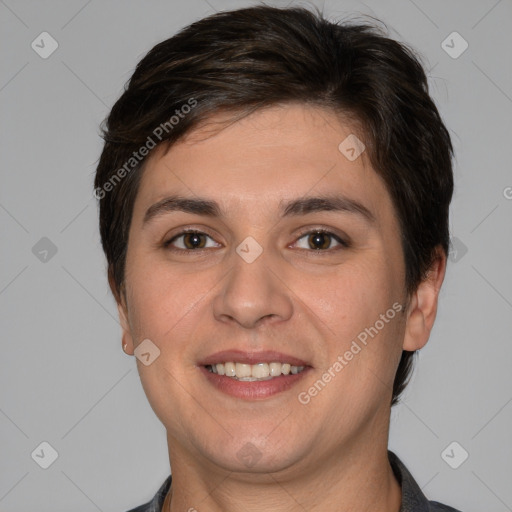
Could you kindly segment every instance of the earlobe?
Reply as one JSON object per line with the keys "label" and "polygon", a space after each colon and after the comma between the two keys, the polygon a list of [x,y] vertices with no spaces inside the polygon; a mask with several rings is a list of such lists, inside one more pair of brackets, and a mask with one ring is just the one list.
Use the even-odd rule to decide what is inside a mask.
{"label": "earlobe", "polygon": [[406,326],[403,347],[404,350],[411,351],[419,350],[425,346],[428,340],[436,317],[439,294],[444,279],[446,268],[446,255],[441,246],[436,247],[436,256],[428,272],[426,277],[419,285],[417,289],[411,297],[407,315]]}

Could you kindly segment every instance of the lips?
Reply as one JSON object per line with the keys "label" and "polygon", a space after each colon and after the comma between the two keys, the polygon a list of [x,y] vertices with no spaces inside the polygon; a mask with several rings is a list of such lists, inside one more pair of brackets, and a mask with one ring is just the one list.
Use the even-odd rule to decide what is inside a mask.
{"label": "lips", "polygon": [[[291,355],[275,351],[266,351],[250,352],[232,349],[218,352],[203,359],[197,364],[207,382],[219,391],[233,397],[245,400],[263,400],[291,389],[308,374],[312,367],[303,360]],[[224,374],[214,373],[211,368],[218,365],[225,370],[228,362],[230,367],[235,363],[236,367],[254,366],[275,367],[279,365],[290,369],[290,373],[258,379],[254,377],[242,377],[242,379]],[[295,367],[296,372],[291,373],[291,367]]]}

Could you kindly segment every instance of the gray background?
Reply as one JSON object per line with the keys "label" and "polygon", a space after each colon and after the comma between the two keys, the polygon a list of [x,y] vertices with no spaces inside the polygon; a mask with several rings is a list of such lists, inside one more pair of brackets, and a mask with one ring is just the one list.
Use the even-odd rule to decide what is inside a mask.
{"label": "gray background", "polygon": [[[1,352],[0,387],[0,511],[123,511],[149,500],[170,471],[164,429],[148,404],[139,381],[135,359],[122,353],[115,303],[109,293],[97,227],[97,205],[91,194],[94,170],[101,148],[98,127],[144,52],[185,25],[215,11],[244,6],[254,2],[217,0],[163,1],[50,1],[0,0],[0,48],[1,162],[0,217],[2,229],[0,277]],[[356,12],[374,15],[389,24],[391,36],[409,43],[424,56],[432,93],[453,138],[456,152],[455,170],[456,188],[450,216],[454,245],[441,298],[437,322],[428,345],[421,352],[404,402],[392,411],[390,446],[406,463],[427,496],[467,511],[512,511],[512,387],[511,383],[512,341],[512,191],[511,152],[512,116],[512,0],[453,1],[371,0],[365,2],[325,0],[325,13],[337,17]],[[440,454],[455,440],[470,456],[457,470],[450,467]],[[42,469],[30,455],[45,440],[59,453],[49,469]],[[60,45],[48,59],[41,58],[30,46],[46,30]],[[440,44],[455,30],[470,44],[459,58],[452,58]],[[461,456],[460,447],[450,453],[452,462]],[[453,51],[460,49],[460,40],[448,41]],[[287,2],[268,2],[283,7]]]}

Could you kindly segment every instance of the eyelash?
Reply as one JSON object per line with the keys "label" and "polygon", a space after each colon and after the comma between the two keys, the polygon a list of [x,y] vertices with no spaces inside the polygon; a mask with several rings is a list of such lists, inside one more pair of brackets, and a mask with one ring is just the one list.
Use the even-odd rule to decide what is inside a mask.
{"label": "eyelash", "polygon": [[[335,249],[300,249],[303,250],[308,251],[314,254],[329,253],[338,250],[349,248],[351,244],[334,233],[324,228],[316,228],[316,229],[305,231],[300,233],[297,240],[299,240],[307,235],[311,235],[320,233],[328,235],[340,244],[341,248]],[[174,241],[187,234],[193,234],[204,235],[212,239],[214,239],[208,234],[198,230],[190,229],[186,229],[175,235],[163,244],[163,247],[174,252],[188,252],[201,253],[211,248],[189,249],[184,249],[172,247],[171,245]]]}

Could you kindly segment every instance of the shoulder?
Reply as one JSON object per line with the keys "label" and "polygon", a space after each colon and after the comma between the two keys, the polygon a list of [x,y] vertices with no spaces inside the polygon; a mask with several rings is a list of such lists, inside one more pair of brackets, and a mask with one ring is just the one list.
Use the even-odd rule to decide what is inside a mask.
{"label": "shoulder", "polygon": [[444,504],[434,501],[430,501],[429,504],[429,511],[432,512],[461,512],[459,510]]}
{"label": "shoulder", "polygon": [[429,501],[420,488],[411,473],[396,454],[388,449],[388,457],[395,476],[401,487],[402,493],[402,504],[399,512],[460,512],[460,511],[447,505],[442,504],[436,501]]}
{"label": "shoulder", "polygon": [[160,512],[166,495],[170,488],[172,480],[172,476],[170,474],[158,490],[151,500],[147,503],[139,506],[135,508],[126,512]]}
{"label": "shoulder", "polygon": [[128,511],[126,512],[147,512],[150,510],[149,505],[150,505],[148,502],[147,504],[141,505],[133,509],[131,509]]}

